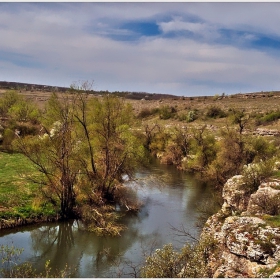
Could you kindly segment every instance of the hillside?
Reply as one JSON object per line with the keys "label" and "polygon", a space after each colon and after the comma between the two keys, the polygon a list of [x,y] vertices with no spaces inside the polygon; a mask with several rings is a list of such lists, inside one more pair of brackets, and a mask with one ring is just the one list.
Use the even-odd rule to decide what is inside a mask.
{"label": "hillside", "polygon": [[[252,130],[256,129],[256,124],[255,119],[263,117],[271,113],[280,111],[280,91],[274,91],[246,93],[239,93],[231,95],[226,94],[211,96],[199,96],[187,97],[154,93],[138,92],[120,92],[96,91],[89,91],[91,97],[100,97],[105,94],[112,94],[123,98],[132,105],[136,116],[141,116],[142,121],[147,124],[158,123],[167,126],[179,126],[181,127],[185,125],[187,116],[193,111],[196,115],[195,122],[188,122],[188,126],[197,126],[206,124],[214,130],[218,129],[227,125],[227,118],[218,115],[210,117],[205,116],[210,110],[223,112],[226,114],[233,110],[241,110],[250,115]],[[42,108],[50,96],[52,92],[63,93],[69,93],[71,89],[68,87],[60,87],[23,83],[0,81],[0,95],[9,90],[16,90],[23,95],[37,104]],[[280,124],[277,117],[275,121],[257,124],[257,128],[274,129],[278,129]],[[171,110],[173,112],[169,118],[161,118],[159,112],[163,109]]]}

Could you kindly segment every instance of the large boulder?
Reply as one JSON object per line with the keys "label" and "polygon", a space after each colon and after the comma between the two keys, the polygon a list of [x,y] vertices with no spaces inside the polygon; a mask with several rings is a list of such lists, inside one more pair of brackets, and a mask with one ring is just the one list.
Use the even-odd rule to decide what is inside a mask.
{"label": "large boulder", "polygon": [[250,193],[243,181],[243,176],[234,176],[226,182],[223,191],[223,195],[224,203],[220,211],[208,219],[202,231],[202,237],[209,236],[215,240],[216,244],[216,249],[209,257],[208,268],[211,270],[213,277],[239,278],[240,277],[246,278],[251,277],[255,278],[273,276],[277,277],[280,270],[280,228],[267,223],[263,215],[278,215],[280,211],[280,184],[276,182],[270,182],[262,184],[255,193]]}

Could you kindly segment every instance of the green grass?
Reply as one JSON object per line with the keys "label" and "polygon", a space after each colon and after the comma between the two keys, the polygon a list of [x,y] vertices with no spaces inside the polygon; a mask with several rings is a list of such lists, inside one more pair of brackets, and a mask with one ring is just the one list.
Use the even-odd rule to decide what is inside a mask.
{"label": "green grass", "polygon": [[0,152],[0,218],[5,218],[5,219],[18,217],[25,218],[37,217],[44,215],[54,214],[50,206],[42,208],[41,204],[36,196],[39,190],[37,185],[29,180],[29,176],[38,174],[35,168],[29,160],[21,154],[17,153],[8,153]]}
{"label": "green grass", "polygon": [[262,217],[267,223],[268,224],[273,227],[280,227],[280,215],[274,216],[265,215]]}

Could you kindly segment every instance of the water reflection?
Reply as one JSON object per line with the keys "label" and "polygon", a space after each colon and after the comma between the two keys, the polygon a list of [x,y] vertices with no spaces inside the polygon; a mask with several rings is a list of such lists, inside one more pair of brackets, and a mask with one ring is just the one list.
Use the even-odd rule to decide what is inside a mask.
{"label": "water reflection", "polygon": [[[143,201],[143,207],[138,214],[130,214],[123,217],[122,222],[129,228],[119,237],[100,237],[83,229],[83,225],[78,221],[71,221],[33,226],[12,230],[0,230],[0,244],[9,244],[13,242],[14,246],[25,249],[21,261],[27,260],[33,262],[38,272],[44,269],[45,262],[49,259],[53,269],[64,269],[66,264],[72,269],[71,277],[130,277],[139,276],[139,269],[147,255],[153,252],[155,248],[160,248],[167,243],[171,243],[178,248],[182,247],[182,243],[187,241],[186,237],[177,235],[171,227],[180,228],[183,224],[185,229],[195,236],[198,236],[199,232],[195,225],[197,220],[197,207],[205,203],[210,194],[210,190],[185,173],[180,172],[172,167],[155,164],[148,170],[142,170],[137,176],[143,182],[142,187],[138,191],[139,198]],[[162,178],[161,184],[155,180],[148,180],[151,175]]]}

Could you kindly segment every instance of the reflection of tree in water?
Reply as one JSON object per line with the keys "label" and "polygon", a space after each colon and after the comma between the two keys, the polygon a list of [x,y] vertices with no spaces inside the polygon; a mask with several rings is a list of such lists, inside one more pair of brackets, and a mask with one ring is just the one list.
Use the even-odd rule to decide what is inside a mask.
{"label": "reflection of tree in water", "polygon": [[[60,269],[64,269],[66,262],[70,268],[77,269],[70,277],[139,277],[139,270],[143,263],[145,258],[153,252],[155,248],[160,248],[166,242],[159,229],[155,228],[156,219],[150,219],[152,215],[154,218],[159,212],[158,219],[164,218],[160,207],[157,207],[157,211],[151,211],[156,207],[155,203],[165,203],[163,200],[157,199],[158,191],[152,188],[158,188],[163,191],[168,201],[172,200],[177,197],[174,201],[180,205],[175,204],[174,208],[178,209],[182,206],[180,202],[184,198],[188,203],[185,205],[188,206],[189,200],[202,203],[206,202],[201,197],[205,188],[201,187],[202,191],[194,182],[189,182],[188,178],[184,176],[176,170],[171,169],[172,175],[155,166],[158,171],[152,170],[142,173],[143,180],[143,188],[139,188],[145,203],[139,213],[134,215],[125,215],[120,221],[129,228],[123,232],[121,237],[99,237],[93,233],[88,232],[83,230],[83,226],[79,221],[50,224],[39,228],[31,232],[32,244],[36,257],[34,260],[38,271],[42,270],[46,261],[50,260],[51,266]],[[163,183],[160,179],[156,182],[146,179],[150,174],[164,177]],[[183,192],[188,189],[186,182],[192,186],[195,191]],[[187,207],[181,210],[188,211]],[[183,184],[178,187],[178,183]],[[171,226],[176,226],[173,222]],[[169,212],[170,208],[166,207]]]}
{"label": "reflection of tree in water", "polygon": [[[32,245],[35,257],[32,261],[36,264],[36,270],[39,272],[43,270],[46,261],[50,259],[50,266],[54,269],[64,269],[66,264],[73,272],[70,277],[108,277],[108,273],[111,277],[118,276],[125,276],[128,271],[132,271],[139,264],[139,260],[135,266],[131,260],[124,255],[133,247],[138,246],[142,246],[142,242],[146,244],[157,237],[155,233],[147,235],[141,234],[138,228],[131,227],[130,226],[138,222],[137,214],[134,218],[131,216],[129,224],[130,230],[125,231],[121,237],[99,237],[92,233],[82,230],[82,226],[80,222],[69,221],[53,224],[44,225],[37,229],[34,229],[31,233]],[[142,260],[145,258],[142,255]]]}
{"label": "reflection of tree in water", "polygon": [[69,221],[61,223],[55,224],[50,224],[39,228],[31,232],[32,246],[35,254],[40,256],[39,261],[36,268],[40,271],[44,266],[46,260],[50,260],[52,268],[60,269],[64,268],[68,258],[67,252],[74,246],[73,228],[73,221]]}

